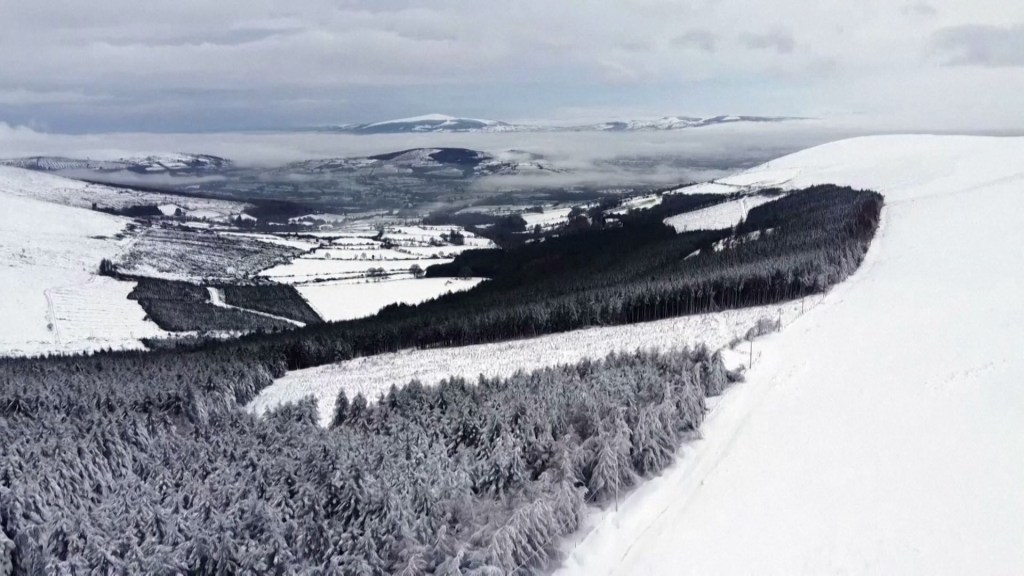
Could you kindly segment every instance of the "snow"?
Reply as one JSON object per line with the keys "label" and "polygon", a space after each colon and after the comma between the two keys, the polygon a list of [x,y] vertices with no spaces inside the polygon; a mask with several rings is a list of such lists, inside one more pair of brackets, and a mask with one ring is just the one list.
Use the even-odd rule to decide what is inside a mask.
{"label": "snow", "polygon": [[606,211],[609,214],[623,215],[635,210],[644,210],[652,208],[660,204],[662,200],[661,196],[657,194],[651,194],[628,199],[622,202],[620,206]]}
{"label": "snow", "polygon": [[530,212],[524,212],[519,215],[526,221],[527,229],[531,229],[538,224],[543,228],[548,228],[567,223],[572,207],[563,207],[561,208],[545,208],[542,213]]}
{"label": "snow", "polygon": [[[785,325],[801,314],[802,303],[793,303],[683,317],[639,324],[592,328],[528,339],[460,347],[411,350],[360,358],[341,363],[291,372],[265,389],[248,405],[248,409],[259,415],[276,406],[311,396],[317,400],[322,425],[329,423],[338,393],[343,389],[350,397],[360,392],[372,402],[393,385],[403,385],[415,379],[430,386],[451,375],[475,378],[481,374],[489,376],[508,376],[518,370],[528,370],[605,356],[613,351],[655,348],[664,349],[705,343],[714,348],[725,346],[735,337],[741,336],[761,318],[781,318]],[[316,301],[303,292],[318,311],[322,311]],[[811,308],[816,298],[809,298],[806,305]]]}
{"label": "snow", "polygon": [[260,233],[246,233],[222,232],[221,235],[249,238],[272,244],[294,248],[306,251],[310,251],[319,247],[320,243],[311,240],[290,236]]}
{"label": "snow", "polygon": [[435,113],[423,115],[378,122],[369,124],[368,126],[377,126],[390,124],[403,123],[430,122],[443,122],[457,120],[457,118],[452,116]]}
{"label": "snow", "polygon": [[478,284],[482,279],[424,278],[383,281],[343,282],[324,282],[297,286],[297,290],[325,321],[338,321],[359,318],[374,314],[387,305],[399,303],[415,304],[435,298],[446,293],[468,290]]}
{"label": "snow", "polygon": [[0,320],[0,355],[29,355],[56,352],[76,352],[104,348],[140,348],[139,338],[162,334],[154,324],[144,319],[145,315],[137,303],[125,299],[133,284],[97,277],[100,260],[115,256],[129,245],[130,239],[117,237],[131,220],[98,212],[46,201],[54,198],[54,188],[72,188],[81,184],[58,177],[14,168],[0,167],[0,284]]}
{"label": "snow", "polygon": [[774,168],[760,167],[758,170],[746,172],[719,179],[716,182],[723,185],[739,188],[756,188],[779,187],[784,186],[799,175],[799,169],[782,167]]}
{"label": "snow", "polygon": [[[383,241],[374,239],[379,233],[375,227],[357,224],[322,237],[331,244],[302,255],[287,263],[262,271],[261,275],[281,282],[297,284],[330,280],[350,280],[366,276],[370,268],[382,268],[392,275],[405,273],[414,265],[418,265],[425,270],[429,266],[448,263],[463,251],[482,248],[494,248],[495,244],[485,238],[477,236],[457,226],[395,225],[384,227]],[[461,232],[464,237],[464,245],[451,245],[442,239],[442,234],[447,234],[453,230]],[[384,248],[384,241],[389,242],[394,248]]]}
{"label": "snow", "polygon": [[744,173],[747,182],[772,181],[780,169],[794,171],[787,188],[830,182],[877,190],[887,197],[882,227],[859,273],[831,292],[820,306],[759,344],[763,359],[714,407],[699,439],[683,449],[680,462],[621,502],[618,512],[606,511],[595,518],[595,529],[575,545],[559,574],[1019,574],[1024,563],[1024,458],[1024,389],[1019,382],[1024,370],[1024,306],[1019,305],[1024,259],[1021,207],[1024,182],[1024,138],[921,136],[860,137],[796,153]]}
{"label": "snow", "polygon": [[393,124],[405,124],[426,122],[453,123],[462,121],[477,122],[484,124],[488,126],[498,124],[497,121],[468,118],[453,117],[448,115],[434,113],[424,115],[411,117],[378,122],[365,125],[368,128],[383,126]]}
{"label": "snow", "polygon": [[180,206],[189,215],[195,217],[222,218],[245,209],[247,204],[232,201],[178,196],[169,194],[117,188],[84,182],[46,173],[0,165],[0,179],[4,196],[9,197],[15,196],[81,208],[91,209],[93,204],[100,208],[124,208],[137,205]]}
{"label": "snow", "polygon": [[448,258],[387,260],[383,259],[376,260],[309,258],[298,258],[290,262],[262,271],[259,275],[284,283],[303,283],[321,280],[348,279],[365,276],[370,268],[381,268],[390,273],[407,272],[414,265],[418,265],[423,269],[433,265],[449,263],[453,260]]}
{"label": "snow", "polygon": [[758,189],[792,186],[792,182],[799,176],[800,172],[799,168],[791,167],[770,167],[765,165],[753,170],[729,176],[712,181],[684,187],[676,190],[671,193],[704,194],[730,194],[746,192]]}
{"label": "snow", "polygon": [[704,183],[688,186],[673,191],[670,193],[701,194],[733,194],[740,191],[737,187],[724,184],[717,182],[708,182]]}
{"label": "snow", "polygon": [[115,349],[144,349],[140,339],[164,337],[169,335],[150,320],[146,320],[146,313],[135,300],[129,300],[128,295],[135,288],[135,283],[119,281],[112,278],[92,275],[85,282],[51,289],[46,294],[51,304],[53,331],[62,352],[92,351],[106,348]]}
{"label": "snow", "polygon": [[698,210],[677,215],[665,219],[664,223],[672,227],[678,232],[698,230],[712,230],[730,228],[745,219],[750,210],[758,206],[777,199],[778,197],[752,195],[743,197]]}

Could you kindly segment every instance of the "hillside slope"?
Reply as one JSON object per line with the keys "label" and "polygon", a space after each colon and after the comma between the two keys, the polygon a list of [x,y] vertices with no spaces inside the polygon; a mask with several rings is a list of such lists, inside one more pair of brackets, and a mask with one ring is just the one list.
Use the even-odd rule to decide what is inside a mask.
{"label": "hillside slope", "polygon": [[106,348],[141,347],[140,338],[156,336],[162,333],[145,315],[138,303],[125,299],[133,284],[97,276],[100,259],[113,257],[128,246],[130,240],[120,235],[130,220],[95,211],[63,205],[63,195],[86,189],[86,185],[55,176],[0,166],[0,279],[0,355],[30,355],[55,352],[78,352]]}
{"label": "hillside slope", "polygon": [[785,179],[787,188],[830,182],[874,189],[887,196],[883,226],[861,271],[826,297],[824,303],[763,345],[764,360],[751,371],[748,381],[729,392],[704,425],[704,439],[687,448],[676,466],[635,493],[576,545],[561,574],[1018,574],[1024,565],[1024,459],[1024,353],[1024,307],[1019,302],[1024,266],[1024,139],[894,135],[841,141],[793,154],[736,177],[744,186]]}

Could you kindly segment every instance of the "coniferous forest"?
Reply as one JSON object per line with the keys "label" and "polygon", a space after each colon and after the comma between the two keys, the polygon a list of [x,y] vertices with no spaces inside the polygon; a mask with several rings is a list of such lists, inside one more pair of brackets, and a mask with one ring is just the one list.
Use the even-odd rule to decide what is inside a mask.
{"label": "coniferous forest", "polygon": [[720,393],[731,378],[717,355],[703,348],[661,353],[625,353],[498,380],[451,380],[430,388],[411,382],[378,399],[340,397],[331,429],[319,428],[313,401],[282,407],[260,419],[240,408],[285,371],[403,348],[469,344],[778,302],[825,290],[856,271],[876,230],[882,202],[876,193],[825,186],[791,193],[754,209],[734,230],[677,234],[658,220],[634,215],[615,228],[586,230],[501,252],[467,253],[455,265],[473,267],[493,278],[473,290],[414,306],[394,306],[369,319],[262,332],[229,342],[195,342],[160,351],[105,353],[75,358],[0,359],[0,573],[102,573],[519,574],[543,570],[561,538],[576,529],[586,504],[607,504],[637,481],[666,467],[682,440],[701,424],[706,396]]}

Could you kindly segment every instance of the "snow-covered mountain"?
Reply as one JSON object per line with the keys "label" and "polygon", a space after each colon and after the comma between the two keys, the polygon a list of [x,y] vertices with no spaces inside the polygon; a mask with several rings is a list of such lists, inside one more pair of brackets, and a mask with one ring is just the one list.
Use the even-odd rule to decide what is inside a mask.
{"label": "snow-covered mountain", "polygon": [[1024,404],[1024,354],[1024,307],[1019,302],[1024,266],[1024,195],[1024,139],[923,135],[856,138],[805,150],[723,180],[723,185],[748,189],[779,186],[788,190],[829,183],[876,190],[885,196],[882,223],[861,269],[778,333],[752,345],[751,358],[759,357],[743,383],[728,391],[707,416],[699,440],[683,449],[680,462],[605,513],[591,533],[573,545],[559,576],[599,574],[790,574],[1018,574],[1024,566],[1024,490]]}
{"label": "snow-covered mountain", "polygon": [[475,176],[516,174],[535,171],[557,171],[538,155],[518,150],[511,150],[498,153],[491,153],[463,148],[417,148],[365,157],[324,159],[304,161],[287,165],[281,170],[293,172],[320,174],[338,172],[371,172],[377,175],[392,173],[403,173],[429,176],[470,177]]}
{"label": "snow-covered mountain", "polygon": [[220,157],[202,154],[156,154],[133,156],[111,160],[80,159],[55,156],[37,156],[0,160],[0,165],[49,172],[57,172],[73,170],[86,170],[100,172],[115,172],[124,171],[142,174],[196,175],[212,173],[232,168],[231,161]]}
{"label": "snow-covered mountain", "polygon": [[744,116],[722,116],[706,117],[672,116],[646,120],[621,120],[584,124],[516,124],[497,121],[454,117],[441,114],[430,114],[422,116],[364,124],[348,124],[324,128],[325,131],[360,134],[440,133],[461,132],[587,132],[591,131],[612,132],[678,130],[724,124],[745,122],[754,123],[779,122],[799,119],[790,117]]}

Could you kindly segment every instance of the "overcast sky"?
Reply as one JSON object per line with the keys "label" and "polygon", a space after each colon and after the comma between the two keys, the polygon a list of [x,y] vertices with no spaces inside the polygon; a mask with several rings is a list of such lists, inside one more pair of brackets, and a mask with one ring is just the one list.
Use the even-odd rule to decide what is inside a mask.
{"label": "overcast sky", "polygon": [[372,120],[434,112],[509,120],[550,119],[564,120],[689,115],[738,114],[795,115],[847,119],[890,128],[980,130],[1024,128],[1024,3],[1016,0],[712,0],[436,0],[417,2],[398,0],[90,0],[6,0],[0,3],[0,123],[56,132],[246,130]]}

